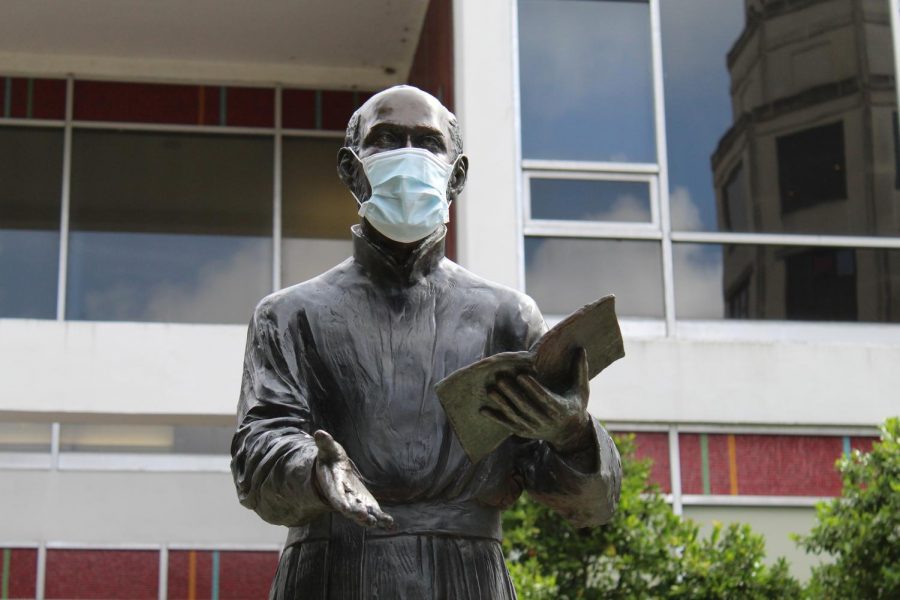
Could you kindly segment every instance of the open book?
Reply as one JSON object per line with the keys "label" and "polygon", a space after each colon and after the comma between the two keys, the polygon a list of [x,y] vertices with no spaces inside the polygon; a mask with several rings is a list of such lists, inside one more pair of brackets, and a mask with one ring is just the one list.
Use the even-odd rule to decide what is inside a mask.
{"label": "open book", "polygon": [[481,408],[494,405],[486,391],[495,384],[498,375],[512,375],[525,371],[533,372],[540,383],[557,392],[564,392],[572,382],[578,348],[584,348],[587,354],[589,379],[593,378],[610,364],[624,356],[624,346],[615,310],[615,297],[609,295],[579,309],[548,331],[527,351],[498,353],[456,371],[436,384],[436,392],[465,451],[474,464],[496,448],[511,434],[509,430],[479,413]]}

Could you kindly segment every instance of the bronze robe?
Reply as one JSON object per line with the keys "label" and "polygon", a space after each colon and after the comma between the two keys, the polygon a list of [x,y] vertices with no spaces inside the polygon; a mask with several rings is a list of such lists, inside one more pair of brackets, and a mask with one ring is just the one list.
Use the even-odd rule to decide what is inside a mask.
{"label": "bronze robe", "polygon": [[[547,329],[535,302],[523,294],[477,277],[444,257],[444,227],[424,241],[407,264],[398,264],[354,227],[354,256],[316,278],[272,294],[259,303],[249,329],[238,414],[238,427],[232,443],[232,469],[240,501],[267,521],[290,528],[270,597],[348,600],[366,598],[463,598],[500,600],[515,597],[501,550],[501,512],[525,490],[579,526],[597,525],[610,519],[619,497],[621,467],[617,450],[605,430],[594,420],[596,470],[581,472],[544,442],[512,437],[474,466],[461,447],[432,388],[443,377],[488,355],[529,348]],[[326,429],[343,446],[384,511],[395,517],[395,531],[361,528],[327,508],[312,485],[316,448],[311,432]]]}

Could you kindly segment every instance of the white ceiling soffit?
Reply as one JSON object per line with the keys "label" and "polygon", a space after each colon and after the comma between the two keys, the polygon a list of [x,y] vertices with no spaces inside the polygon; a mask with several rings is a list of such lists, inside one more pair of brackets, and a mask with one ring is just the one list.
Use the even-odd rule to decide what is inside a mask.
{"label": "white ceiling soffit", "polygon": [[429,0],[82,0],[61,2],[57,0],[1,0],[0,5],[0,74],[74,75],[111,78],[205,81],[227,83],[281,83],[313,87],[376,89],[405,80],[413,58]]}

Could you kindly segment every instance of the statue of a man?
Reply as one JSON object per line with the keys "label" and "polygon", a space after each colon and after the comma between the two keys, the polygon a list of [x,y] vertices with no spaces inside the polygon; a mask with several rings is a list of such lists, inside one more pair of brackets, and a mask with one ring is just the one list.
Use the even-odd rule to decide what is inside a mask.
{"label": "statue of a man", "polygon": [[621,474],[620,458],[609,435],[586,411],[588,389],[586,359],[582,351],[573,363],[569,393],[553,393],[528,373],[509,372],[488,392],[498,408],[483,411],[484,417],[500,421],[513,435],[476,465],[467,458],[434,391],[435,384],[458,369],[499,352],[528,349],[547,329],[535,302],[522,293],[477,277],[443,256],[449,205],[463,189],[468,168],[456,119],[437,99],[413,87],[398,86],[374,95],[352,116],[338,160],[338,174],[360,204],[361,224],[353,227],[353,256],[322,275],[268,296],[258,305],[249,328],[236,432],[232,446],[232,469],[241,503],[269,522],[290,528],[271,593],[271,598],[390,599],[468,598],[498,600],[516,598],[501,552],[501,514],[524,490],[580,527],[609,521],[618,502]]}

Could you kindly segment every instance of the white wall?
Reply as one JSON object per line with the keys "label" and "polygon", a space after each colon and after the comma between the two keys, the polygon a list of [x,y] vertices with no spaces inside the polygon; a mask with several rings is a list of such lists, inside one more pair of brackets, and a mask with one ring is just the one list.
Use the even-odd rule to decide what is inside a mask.
{"label": "white wall", "polygon": [[0,511],[8,517],[3,520],[1,536],[4,542],[35,542],[104,543],[128,544],[141,543],[226,544],[269,545],[276,548],[283,543],[287,532],[286,528],[268,525],[253,512],[239,505],[230,473],[71,472],[61,471],[4,471],[0,480]]}
{"label": "white wall", "polygon": [[[804,327],[780,325],[718,323],[676,338],[626,336],[626,356],[592,381],[591,410],[605,420],[622,422],[735,423],[871,426],[900,411],[897,391],[900,387],[900,345],[884,335],[865,336],[866,327],[850,325]],[[221,423],[234,414],[239,388],[246,327],[236,326],[0,320],[0,412],[22,413],[16,419],[64,420],[67,413],[153,415],[174,421],[195,416],[216,416]],[[900,329],[880,325],[881,330],[899,333]],[[794,335],[775,335],[776,330],[793,331]],[[815,332],[831,331],[831,336],[813,336]]]}
{"label": "white wall", "polygon": [[470,158],[470,170],[466,188],[457,205],[458,258],[462,265],[484,277],[512,287],[518,287],[518,250],[520,242],[516,196],[516,188],[519,177],[516,142],[515,105],[517,101],[516,85],[513,79],[513,15],[514,1],[454,0],[455,109],[461,125],[465,151]]}

